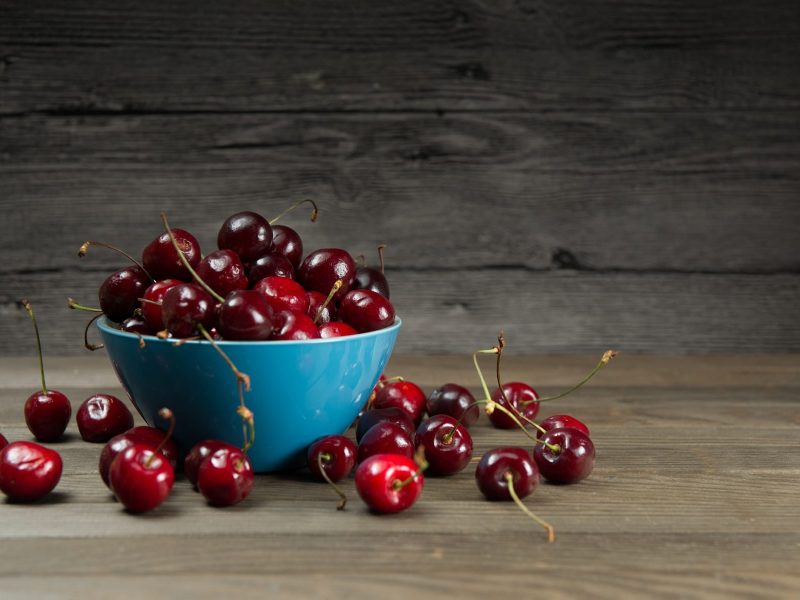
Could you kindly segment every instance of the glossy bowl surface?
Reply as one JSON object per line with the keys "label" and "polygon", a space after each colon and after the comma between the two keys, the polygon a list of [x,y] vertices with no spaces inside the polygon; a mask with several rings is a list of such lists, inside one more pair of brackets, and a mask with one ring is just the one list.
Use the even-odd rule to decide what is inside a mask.
{"label": "glossy bowl surface", "polygon": [[[249,375],[252,389],[245,394],[245,403],[254,414],[256,440],[248,455],[257,473],[284,470],[303,466],[306,447],[320,436],[345,432],[364,405],[391,355],[401,324],[399,317],[392,326],[378,331],[338,338],[297,341],[217,342],[241,372]],[[176,347],[175,341],[146,336],[142,349],[138,335],[121,331],[103,316],[98,322],[98,328],[115,372],[134,405],[148,424],[165,429],[168,425],[156,415],[165,406],[172,410],[176,419],[175,439],[183,453],[198,441],[210,438],[242,446],[242,422],[236,411],[239,401],[236,379],[229,367],[207,341],[188,341]]]}

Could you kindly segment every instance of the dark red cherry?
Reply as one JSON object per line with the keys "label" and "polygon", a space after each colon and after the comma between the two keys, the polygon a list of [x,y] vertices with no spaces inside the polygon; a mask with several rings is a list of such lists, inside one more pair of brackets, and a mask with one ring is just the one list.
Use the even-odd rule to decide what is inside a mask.
{"label": "dark red cherry", "polygon": [[58,440],[63,434],[69,422],[71,414],[71,406],[67,397],[63,393],[49,388],[46,393],[39,390],[30,395],[25,402],[24,409],[25,421],[29,429],[36,439],[43,442],[52,442]]}
{"label": "dark red cherry", "polygon": [[320,337],[324,339],[354,335],[359,333],[349,325],[343,322],[333,322],[325,323],[319,326],[319,331]]}
{"label": "dark red cherry", "polygon": [[83,401],[76,414],[77,425],[81,436],[84,441],[105,443],[115,436],[123,433],[133,427],[133,416],[125,404],[115,396],[108,394],[96,394]]}
{"label": "dark red cherry", "polygon": [[273,331],[271,339],[276,340],[297,340],[320,339],[320,334],[318,328],[308,316],[304,313],[300,313],[289,310],[282,310],[275,313],[273,317]]}
{"label": "dark red cherry", "polygon": [[585,478],[592,472],[595,461],[595,448],[590,438],[580,430],[568,428],[550,430],[541,437],[542,442],[558,447],[558,452],[542,444],[537,444],[533,453],[536,462],[543,477],[551,482],[568,484],[577,482]]}
{"label": "dark red cherry", "polygon": [[[564,414],[552,415],[539,422],[540,427],[547,431],[555,429],[567,428],[578,429],[588,437],[590,436],[589,428],[581,421],[574,417]],[[541,438],[542,432],[537,429],[537,438]]]}
{"label": "dark red cherry", "polygon": [[[527,384],[520,382],[508,382],[503,384],[503,390],[510,405],[505,402],[499,388],[495,389],[491,397],[495,402],[517,415],[521,414],[529,419],[534,419],[538,413],[540,405],[537,401],[539,397],[535,390]],[[489,416],[490,421],[496,428],[505,429],[513,429],[519,427],[508,415],[499,410],[494,410]],[[523,425],[528,426],[523,419],[519,419]]]}
{"label": "dark red cherry", "polygon": [[484,454],[477,467],[475,475],[478,487],[485,497],[490,500],[512,500],[505,473],[512,473],[514,490],[521,499],[529,495],[537,488],[539,481],[539,471],[530,453],[523,448],[513,447],[503,447],[493,449]]}
{"label": "dark red cherry", "polygon": [[257,282],[253,289],[262,294],[270,305],[275,310],[290,310],[301,313],[307,313],[309,304],[308,296],[305,289],[299,283],[294,280],[283,277],[274,277],[267,277]]}
{"label": "dark red cherry", "polygon": [[314,251],[304,259],[297,272],[299,281],[303,284],[306,289],[317,291],[326,295],[330,292],[337,280],[342,280],[342,285],[333,298],[338,301],[342,299],[351,288],[355,278],[356,265],[350,254],[343,249],[333,248],[327,248]]}
{"label": "dark red cherry", "polygon": [[[192,281],[192,275],[183,265],[167,233],[164,232],[147,245],[143,250],[142,261],[145,268],[155,280],[176,279],[187,282]],[[191,233],[182,229],[170,228],[177,243],[188,262],[194,269],[199,263],[202,256],[199,243]]]}
{"label": "dark red cherry", "polygon": [[[136,444],[147,445],[155,451],[164,440],[166,433],[162,430],[147,426],[139,426],[131,429],[110,439],[101,452],[99,460],[98,469],[102,479],[106,485],[110,487],[109,476],[110,465],[119,453]],[[174,470],[176,466],[179,455],[177,446],[172,439],[168,439],[161,448],[160,452],[170,463]]]}
{"label": "dark red cherry", "polygon": [[173,337],[184,338],[196,335],[198,330],[197,325],[202,324],[206,329],[210,329],[214,324],[215,318],[215,303],[212,297],[200,287],[194,284],[181,284],[168,289],[164,295],[162,303],[162,313],[166,329]]}
{"label": "dark red cherry", "polygon": [[199,491],[212,506],[228,506],[236,504],[248,497],[253,487],[254,475],[250,461],[240,449],[223,447],[216,450],[203,460],[198,470],[197,485]]}
{"label": "dark red cherry", "polygon": [[[163,329],[163,326],[157,330],[151,329],[145,321],[143,317],[135,315],[124,320],[121,325],[121,330],[126,332],[139,334],[142,335],[152,335]],[[158,307],[159,313],[160,315],[160,307]]]}
{"label": "dark red cherry", "polygon": [[211,439],[201,441],[194,445],[187,454],[184,460],[183,467],[187,479],[192,485],[196,487],[198,474],[201,463],[211,454],[220,449],[239,450],[236,446],[220,440],[212,440]]}
{"label": "dark red cherry", "polygon": [[340,435],[330,435],[321,438],[312,443],[307,450],[307,466],[313,477],[319,481],[326,481],[321,472],[322,468],[332,482],[337,482],[348,476],[353,470],[356,460],[356,445],[347,437]]}
{"label": "dark red cherry", "polygon": [[[142,301],[140,307],[143,318],[150,332],[157,332],[164,329],[164,324],[161,305],[163,297],[167,290],[183,283],[177,279],[167,279],[152,283],[145,291],[142,297],[145,301]],[[138,333],[146,333],[141,331]]]}
{"label": "dark red cherry", "polygon": [[33,442],[18,441],[6,445],[0,452],[0,489],[11,501],[26,502],[34,501],[44,496],[54,489],[60,480],[63,464],[60,455],[55,451]]}
{"label": "dark red cherry", "polygon": [[254,290],[239,290],[230,293],[219,307],[217,314],[217,320],[220,333],[224,339],[233,340],[268,340],[272,334],[274,325],[273,320],[274,312],[264,299],[263,295]]}
{"label": "dark red cherry", "polygon": [[295,275],[295,271],[294,267],[287,257],[282,254],[274,252],[259,258],[247,267],[249,284],[252,286],[264,278],[273,276],[294,279]]}
{"label": "dark red cherry", "polygon": [[131,316],[135,308],[139,307],[139,301],[151,283],[149,276],[139,266],[132,266],[115,272],[108,276],[100,286],[98,295],[100,307],[104,314],[111,320],[119,323]]}
{"label": "dark red cherry", "polygon": [[396,407],[386,407],[388,408],[373,409],[366,411],[359,419],[356,428],[356,439],[359,444],[365,433],[378,423],[386,421],[400,426],[409,436],[413,436],[415,433],[416,426],[408,413],[401,409]]}
{"label": "dark red cherry", "polygon": [[374,409],[393,407],[403,410],[412,420],[416,427],[421,421],[425,408],[427,399],[423,391],[419,386],[408,380],[402,380],[398,381],[394,381],[384,384],[377,392],[373,405]]}
{"label": "dark red cherry", "polygon": [[[306,292],[309,300],[309,306],[307,312],[308,316],[319,325],[331,322],[336,320],[336,312],[334,304],[330,302],[325,306],[326,295],[312,290]],[[322,308],[321,313],[319,308]],[[319,318],[316,317],[319,313]]]}
{"label": "dark red cherry", "polygon": [[250,262],[270,252],[272,245],[272,229],[266,218],[254,212],[244,211],[232,215],[225,220],[218,233],[217,242],[218,248],[232,250],[245,262]]}
{"label": "dark red cherry", "polygon": [[461,421],[462,426],[469,427],[478,420],[480,412],[473,395],[466,387],[453,383],[447,383],[434,390],[427,399],[426,410],[429,415],[445,414]]}
{"label": "dark red cherry", "polygon": [[221,296],[226,297],[230,292],[248,288],[249,283],[244,266],[238,255],[232,250],[216,250],[203,258],[196,268],[197,274],[207,285]]}
{"label": "dark red cherry", "polygon": [[109,471],[109,480],[111,489],[117,498],[130,512],[139,513],[154,509],[166,500],[174,484],[174,471],[169,461],[149,445],[135,443],[116,456],[111,464]]}
{"label": "dark red cherry", "polygon": [[356,270],[356,274],[355,281],[353,285],[353,289],[366,289],[377,293],[388,299],[390,297],[388,281],[383,273],[375,268],[360,266]]}
{"label": "dark red cherry", "polygon": [[356,470],[355,479],[356,488],[360,496],[370,509],[379,513],[395,513],[405,510],[414,504],[420,495],[424,486],[424,477],[413,460],[407,457],[395,454],[378,454],[370,457],[360,464]]}
{"label": "dark red cherry", "polygon": [[390,301],[385,297],[374,291],[358,289],[350,291],[341,301],[338,312],[339,318],[352,326],[360,332],[367,332],[385,328],[393,324],[395,320],[395,311]]}
{"label": "dark red cherry", "polygon": [[295,271],[298,269],[303,255],[303,246],[302,241],[298,233],[290,227],[283,225],[274,225],[272,228],[273,251],[281,254],[287,258],[292,265]]}
{"label": "dark red cherry", "polygon": [[357,455],[358,463],[371,456],[378,454],[398,454],[409,457],[414,457],[414,443],[413,434],[409,435],[401,426],[389,422],[383,421],[370,428],[362,437],[358,444]]}
{"label": "dark red cherry", "polygon": [[447,415],[435,415],[421,423],[416,432],[415,447],[424,446],[426,460],[429,464],[428,472],[440,475],[452,475],[464,469],[471,459],[473,452],[473,443],[469,431],[455,419]]}
{"label": "dark red cherry", "polygon": [[0,434],[0,450],[2,450],[9,443],[6,437],[2,434]]}

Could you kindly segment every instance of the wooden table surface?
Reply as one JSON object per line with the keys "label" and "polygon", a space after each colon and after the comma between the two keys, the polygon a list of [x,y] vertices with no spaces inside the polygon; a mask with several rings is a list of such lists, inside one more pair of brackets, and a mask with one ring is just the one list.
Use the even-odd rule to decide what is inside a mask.
{"label": "wooden table surface", "polygon": [[[258,476],[252,497],[234,508],[212,509],[180,479],[167,502],[152,513],[136,516],[125,513],[111,498],[95,470],[101,446],[82,442],[72,421],[66,441],[53,445],[62,453],[65,471],[56,492],[33,506],[0,502],[0,598],[330,597],[474,597],[717,597],[721,598],[800,597],[800,403],[800,355],[679,357],[620,356],[586,388],[541,413],[569,412],[588,422],[599,455],[591,478],[575,486],[542,485],[525,503],[556,527],[556,542],[548,546],[542,531],[510,503],[485,501],[475,486],[472,468],[447,479],[428,478],[422,497],[409,511],[393,516],[373,516],[358,499],[351,478],[343,485],[352,498],[345,511],[337,512],[332,491],[301,474]],[[22,418],[22,403],[37,386],[36,358],[11,358],[0,363],[0,429],[10,440],[31,438]],[[76,406],[93,391],[121,392],[103,356],[48,361],[49,385],[66,392]],[[598,358],[587,356],[507,357],[507,378],[525,379],[548,394],[577,378]],[[395,358],[387,372],[415,379],[427,390],[449,381],[478,386],[469,356]],[[510,444],[528,445],[520,432],[492,430],[484,418],[473,429],[477,457],[490,448]]]}

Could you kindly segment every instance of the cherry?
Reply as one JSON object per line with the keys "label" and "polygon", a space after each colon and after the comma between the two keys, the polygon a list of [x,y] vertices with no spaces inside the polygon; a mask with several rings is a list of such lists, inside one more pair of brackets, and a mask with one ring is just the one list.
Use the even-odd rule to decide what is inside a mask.
{"label": "cherry", "polygon": [[377,424],[386,421],[398,425],[410,436],[414,436],[416,426],[406,411],[396,407],[386,407],[388,408],[373,409],[366,411],[359,419],[356,428],[356,439],[359,444],[364,435],[370,429]]}
{"label": "cherry", "polygon": [[0,450],[2,450],[9,443],[6,437],[2,434],[0,434]]}
{"label": "cherry", "polygon": [[388,282],[384,273],[384,258],[383,251],[386,245],[380,244],[378,248],[380,263],[380,270],[365,266],[358,266],[356,270],[356,277],[353,286],[354,289],[366,289],[380,294],[388,299],[390,296]]}
{"label": "cherry", "polygon": [[220,332],[225,339],[236,340],[268,340],[272,334],[274,325],[273,320],[274,313],[261,294],[254,290],[237,290],[228,295],[217,311],[217,319]]}
{"label": "cherry", "polygon": [[473,395],[466,387],[453,383],[447,383],[432,391],[427,400],[426,405],[426,410],[429,415],[443,414],[448,415],[461,422],[465,427],[469,427],[478,420],[480,412]]}
{"label": "cherry", "polygon": [[115,272],[108,276],[101,285],[98,293],[100,308],[105,315],[114,322],[121,322],[132,315],[134,310],[139,304],[139,300],[151,283],[149,275],[141,268],[137,266],[131,266]]}
{"label": "cherry", "polygon": [[155,449],[160,447],[159,451],[170,463],[174,470],[176,466],[179,455],[177,446],[173,440],[168,438],[163,430],[147,426],[139,426],[131,429],[110,439],[101,452],[98,467],[102,480],[110,488],[109,473],[111,464],[118,454],[135,444],[142,444]]}
{"label": "cherry", "polygon": [[306,313],[309,305],[309,299],[305,289],[299,283],[294,280],[282,277],[273,276],[262,279],[252,288],[262,294],[270,305],[275,310],[290,310],[301,313]]}
{"label": "cherry", "polygon": [[239,450],[236,446],[220,440],[214,440],[210,439],[201,441],[195,444],[186,456],[183,464],[184,472],[188,481],[196,488],[198,474],[201,463],[211,454],[220,449],[226,448],[230,450]]}
{"label": "cherry", "polygon": [[303,246],[302,241],[298,233],[290,227],[282,225],[272,225],[272,233],[273,251],[285,256],[292,265],[295,271],[299,268],[303,252]]}
{"label": "cherry", "polygon": [[165,279],[151,284],[145,291],[143,295],[140,308],[142,317],[149,330],[155,332],[161,331],[165,326],[163,321],[161,304],[165,293],[171,288],[184,282],[177,279]]}
{"label": "cherry", "polygon": [[341,320],[351,325],[360,332],[367,332],[385,328],[393,324],[395,320],[395,313],[394,308],[389,300],[380,294],[371,290],[357,289],[349,292],[341,300],[338,313]]}
{"label": "cherry", "polygon": [[215,305],[213,298],[200,287],[194,284],[180,284],[167,290],[162,300],[162,313],[166,330],[175,338],[184,338],[196,335],[199,324],[210,329],[215,319],[214,309]]}
{"label": "cherry", "polygon": [[[165,232],[158,236],[143,249],[142,261],[145,268],[155,280],[172,279],[178,279],[182,281],[191,281],[192,276],[189,270],[185,267],[171,241],[169,235]],[[199,244],[195,237],[190,233],[182,229],[171,229],[181,253],[192,267],[198,266],[202,256]]]}
{"label": "cherry", "polygon": [[356,470],[355,479],[356,488],[360,496],[370,509],[379,513],[395,513],[408,509],[418,498],[422,491],[424,484],[424,478],[421,471],[413,460],[405,456],[394,454],[376,454],[361,462]]}
{"label": "cherry", "polygon": [[[160,452],[161,445],[155,449],[149,445],[136,442],[121,452],[113,459],[109,471],[110,486],[116,497],[130,512],[139,513],[151,510],[162,504],[171,491],[174,481],[174,470],[171,464]],[[169,409],[163,408],[159,412],[159,416],[170,420],[170,429],[165,439],[170,439],[175,423],[173,414]]]}
{"label": "cherry", "polygon": [[72,410],[68,398],[61,392],[46,387],[42,348],[37,322],[30,301],[23,299],[19,303],[27,312],[33,324],[37,345],[37,351],[39,362],[41,390],[33,393],[26,399],[24,406],[24,415],[27,426],[31,432],[39,441],[48,442],[56,441],[62,436],[69,422]]}
{"label": "cherry", "polygon": [[[540,421],[539,426],[545,431],[563,428],[568,428],[577,429],[584,433],[587,437],[590,436],[590,432],[587,426],[581,421],[576,418],[566,414],[562,414],[558,415],[552,415]],[[541,438],[542,432],[541,430],[537,430],[537,438]]]}
{"label": "cherry", "polygon": [[441,475],[452,475],[464,469],[471,459],[473,451],[473,442],[468,430],[454,418],[443,414],[435,415],[421,423],[417,430],[415,443],[417,448],[423,445],[426,459],[431,473]]}
{"label": "cherry", "polygon": [[413,434],[409,434],[399,425],[386,421],[382,421],[370,428],[362,437],[358,444],[357,457],[359,463],[376,454],[397,454],[409,457],[414,456],[414,443]]}
{"label": "cherry", "polygon": [[249,284],[244,265],[237,254],[231,250],[224,249],[215,251],[204,257],[195,269],[198,276],[219,295],[224,297],[234,290],[247,289]]}
{"label": "cherry", "polygon": [[312,318],[317,324],[325,324],[336,320],[336,310],[333,303],[327,302],[326,296],[319,292],[311,290],[307,292],[309,303],[309,307],[307,311],[308,316]]}
{"label": "cherry", "polygon": [[318,329],[311,319],[304,313],[300,313],[289,310],[282,310],[275,313],[273,317],[273,331],[271,339],[276,340],[298,340],[317,339],[321,337]]}
{"label": "cherry", "polygon": [[219,231],[217,238],[217,244],[220,249],[233,250],[244,262],[250,262],[268,253],[272,246],[272,229],[266,218],[254,212],[244,211],[229,216],[224,222]]}
{"label": "cherry", "polygon": [[[544,443],[535,445],[533,456],[543,477],[552,482],[566,484],[575,483],[587,477],[593,470],[596,456],[594,445],[588,436],[579,429],[565,428],[551,430],[542,435],[541,439]],[[555,449],[545,444],[545,443],[555,447]]]}
{"label": "cherry", "polygon": [[253,487],[254,476],[251,464],[245,453],[237,448],[222,447],[214,451],[202,461],[198,470],[197,485],[199,491],[212,506],[228,506],[236,504],[248,497]]}
{"label": "cherry", "polygon": [[0,452],[0,490],[12,501],[28,502],[37,500],[53,490],[59,482],[62,472],[63,465],[61,457],[57,452],[33,442],[18,441],[6,445]]}
{"label": "cherry", "polygon": [[337,280],[342,280],[342,285],[334,296],[337,301],[342,299],[351,288],[355,277],[356,265],[350,254],[342,249],[334,248],[318,249],[306,256],[298,270],[298,278],[307,289],[325,293],[332,289]]}
{"label": "cherry", "polygon": [[259,258],[249,265],[248,270],[248,278],[250,285],[254,285],[263,278],[273,276],[295,279],[295,268],[288,258],[282,254],[274,252]]}
{"label": "cherry", "polygon": [[[151,335],[164,328],[162,324],[158,329],[152,329],[146,322],[143,317],[134,315],[124,320],[121,325],[121,330],[126,332],[139,334],[142,335]],[[160,316],[160,307],[158,307],[159,313]]]}
{"label": "cherry", "polygon": [[387,383],[377,392],[373,405],[375,409],[394,407],[399,408],[407,413],[417,427],[421,421],[426,404],[426,397],[422,389],[412,382],[405,380],[400,380]]}
{"label": "cherry", "polygon": [[125,404],[115,396],[108,394],[95,394],[84,401],[79,408],[76,415],[76,419],[79,431],[83,440],[89,442],[107,442],[113,437],[122,433],[133,427],[133,416]]}
{"label": "cherry", "polygon": [[358,332],[349,325],[343,322],[333,322],[325,323],[319,326],[319,331],[320,337],[324,339],[338,337],[342,337],[352,335],[356,335]]}
{"label": "cherry", "polygon": [[331,485],[341,499],[337,507],[338,510],[343,510],[347,502],[347,498],[343,491],[335,484],[350,474],[355,466],[356,458],[356,445],[348,438],[341,435],[330,435],[318,439],[310,445],[307,451],[307,465],[311,474],[316,480],[325,481]]}
{"label": "cherry", "polygon": [[[538,395],[532,387],[522,382],[509,382],[503,384],[502,389],[504,395],[498,387],[491,395],[492,400],[517,415],[521,415],[529,419],[534,419],[539,410]],[[494,411],[489,416],[490,421],[496,428],[505,429],[513,429],[519,427],[509,415],[501,411]],[[524,423],[524,419],[520,419]]]}

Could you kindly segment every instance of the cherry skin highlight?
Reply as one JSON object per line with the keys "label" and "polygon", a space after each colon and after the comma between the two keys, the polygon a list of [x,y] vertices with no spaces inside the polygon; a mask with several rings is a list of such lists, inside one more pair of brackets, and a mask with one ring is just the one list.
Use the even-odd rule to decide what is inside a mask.
{"label": "cherry skin highlight", "polygon": [[229,216],[220,228],[217,239],[217,244],[220,249],[232,250],[245,262],[251,262],[268,253],[272,247],[272,229],[266,218],[254,212],[244,211]]}
{"label": "cherry skin highlight", "polygon": [[[182,263],[168,235],[165,231],[148,244],[143,250],[142,261],[144,267],[156,281],[166,279],[176,279],[187,282],[192,281],[192,276]],[[191,233],[182,229],[170,228],[182,253],[193,268],[197,267],[201,259],[202,255],[199,243]]]}
{"label": "cherry skin highlight", "polygon": [[22,502],[30,502],[40,499],[55,488],[61,477],[63,465],[60,455],[55,451],[33,442],[18,441],[6,445],[0,452],[0,489],[11,501]]}
{"label": "cherry skin highlight", "polygon": [[348,476],[352,471],[356,462],[356,445],[347,437],[340,435],[330,435],[321,438],[312,443],[307,450],[307,466],[312,476],[319,481],[325,481],[320,469],[320,462],[329,479],[334,482],[338,482]]}
{"label": "cherry skin highlight", "polygon": [[388,327],[395,322],[395,311],[390,301],[379,293],[369,290],[356,289],[346,294],[339,305],[338,315],[341,320],[348,323],[360,332],[374,331]]}
{"label": "cherry skin highlight", "polygon": [[558,446],[559,450],[555,452],[543,444],[538,444],[534,449],[533,456],[543,477],[551,482],[566,484],[575,483],[589,476],[594,467],[596,454],[594,444],[581,430],[567,428],[549,430],[540,440],[549,444]]}
{"label": "cherry skin highlight", "polygon": [[412,420],[417,427],[420,423],[426,406],[427,399],[422,389],[411,381],[405,380],[400,381],[395,381],[385,384],[377,393],[373,405],[375,409],[394,407],[403,410]]}
{"label": "cherry skin highlight", "polygon": [[443,414],[448,415],[461,422],[465,427],[469,427],[479,419],[480,411],[473,395],[466,387],[453,383],[447,383],[432,391],[427,400],[426,405],[426,410],[429,415]]}
{"label": "cherry skin highlight", "polygon": [[[152,329],[142,317],[138,316],[133,316],[126,319],[122,323],[120,329],[125,332],[134,333],[142,335],[152,335],[164,328],[163,324],[157,329]],[[158,307],[159,315],[160,317],[160,307]]]}
{"label": "cherry skin highlight", "polygon": [[502,447],[493,449],[484,454],[477,467],[475,475],[478,487],[485,497],[490,500],[512,500],[505,474],[512,473],[514,489],[519,497],[523,498],[533,493],[539,482],[539,470],[530,453],[523,448],[513,447]]}
{"label": "cherry skin highlight", "polygon": [[239,449],[220,448],[210,454],[199,466],[197,480],[197,487],[200,492],[212,506],[230,506],[240,502],[249,496],[253,486],[254,476],[251,464],[246,455]]}
{"label": "cherry skin highlight", "polygon": [[174,471],[169,461],[149,445],[135,443],[116,456],[111,464],[109,471],[110,487],[121,504],[129,511],[135,513],[147,512],[157,507],[165,501],[171,491],[174,481]]}
{"label": "cherry skin highlight", "polygon": [[[538,413],[540,405],[536,401],[539,397],[535,390],[527,384],[520,382],[510,382],[502,384],[508,403],[504,400],[499,388],[495,389],[490,398],[516,415],[520,415],[533,420]],[[507,414],[499,410],[495,410],[489,416],[492,425],[501,429],[514,429],[520,427]],[[527,426],[526,422],[518,417],[523,426]]]}
{"label": "cherry skin highlight", "polygon": [[357,467],[355,477],[355,484],[359,495],[371,510],[378,513],[396,513],[407,509],[414,504],[420,495],[424,486],[424,479],[413,460],[404,456],[392,454],[378,454],[368,458]]}
{"label": "cherry skin highlight", "polygon": [[376,454],[396,454],[405,456],[410,458],[414,456],[414,442],[413,435],[409,435],[401,426],[386,421],[382,421],[373,426],[364,434],[359,442],[357,450],[357,458],[359,463]]}
{"label": "cherry skin highlight", "polygon": [[46,394],[39,390],[28,397],[24,405],[24,415],[27,426],[36,439],[42,442],[53,442],[61,438],[67,427],[72,413],[70,402],[64,394],[56,390],[48,389]]}
{"label": "cherry skin highlight", "polygon": [[133,428],[133,416],[125,404],[115,396],[108,394],[95,394],[84,401],[79,408],[76,415],[76,421],[82,440],[89,442],[107,442],[113,437]]}

